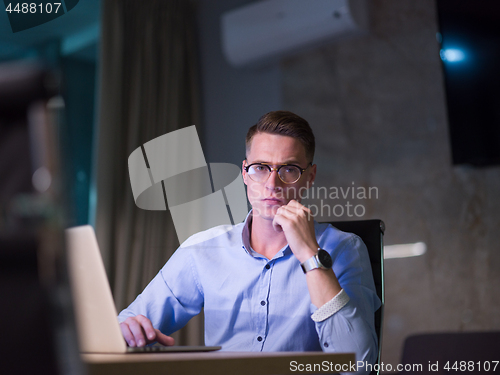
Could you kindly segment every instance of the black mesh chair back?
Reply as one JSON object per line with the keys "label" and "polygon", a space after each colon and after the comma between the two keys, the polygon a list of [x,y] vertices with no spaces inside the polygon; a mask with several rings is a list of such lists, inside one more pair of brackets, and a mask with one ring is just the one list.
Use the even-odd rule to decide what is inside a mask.
{"label": "black mesh chair back", "polygon": [[[353,233],[359,236],[365,244],[368,250],[377,294],[382,303],[381,307],[375,312],[375,327],[379,345],[378,356],[378,362],[380,365],[380,361],[382,342],[382,329],[384,302],[384,279],[383,241],[383,237],[385,230],[385,223],[381,220],[374,219],[370,220],[346,221],[331,222],[329,223],[341,231]],[[373,371],[372,374],[378,373]]]}

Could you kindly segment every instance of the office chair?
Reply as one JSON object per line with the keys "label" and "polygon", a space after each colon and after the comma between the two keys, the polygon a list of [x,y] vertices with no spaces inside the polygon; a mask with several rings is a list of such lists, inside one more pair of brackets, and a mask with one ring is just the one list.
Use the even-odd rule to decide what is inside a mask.
{"label": "office chair", "polygon": [[[385,230],[385,223],[381,220],[373,219],[371,220],[345,221],[333,222],[328,222],[341,231],[353,233],[359,236],[365,244],[368,250],[377,294],[381,301],[381,307],[375,313],[375,328],[378,340],[378,356],[377,363],[380,364],[382,341],[381,333],[382,333],[383,312],[384,306],[384,282],[383,278],[384,274],[383,247],[383,237]],[[371,375],[379,374],[376,371],[372,371]]]}

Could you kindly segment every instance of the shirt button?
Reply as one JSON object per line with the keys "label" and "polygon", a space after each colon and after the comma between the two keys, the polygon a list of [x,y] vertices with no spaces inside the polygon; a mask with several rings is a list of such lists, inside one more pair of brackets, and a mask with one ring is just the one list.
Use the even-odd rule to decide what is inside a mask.
{"label": "shirt button", "polygon": [[268,264],[266,264],[265,268],[268,269],[270,269],[270,265]]}
{"label": "shirt button", "polygon": [[260,336],[258,336],[257,340],[260,342],[264,339]]}
{"label": "shirt button", "polygon": [[324,348],[325,346],[326,348],[330,346],[329,345],[326,341],[324,344]]}
{"label": "shirt button", "polygon": [[264,306],[265,306],[266,302],[265,301],[261,301],[261,305]]}

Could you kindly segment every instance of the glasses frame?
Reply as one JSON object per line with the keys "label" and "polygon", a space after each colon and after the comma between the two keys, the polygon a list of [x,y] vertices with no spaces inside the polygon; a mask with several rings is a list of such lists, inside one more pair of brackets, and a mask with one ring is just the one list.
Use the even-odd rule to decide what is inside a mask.
{"label": "glasses frame", "polygon": [[[267,167],[269,170],[269,174],[266,180],[260,182],[253,179],[250,174],[248,174],[249,178],[253,181],[259,183],[265,183],[269,178],[273,171],[276,171],[280,180],[284,183],[287,184],[293,184],[300,180],[300,177],[301,179],[303,173],[312,165],[312,162],[308,164],[309,165],[305,168],[301,168],[300,166],[293,164],[279,164],[277,168],[274,168],[274,166],[270,164],[266,163],[261,163],[257,162],[244,167],[245,171],[248,173],[250,167],[254,166],[255,165],[259,165]],[[284,181],[279,173],[280,169],[287,166],[292,166],[298,168],[300,172],[299,176],[296,180],[292,182],[288,182]]]}

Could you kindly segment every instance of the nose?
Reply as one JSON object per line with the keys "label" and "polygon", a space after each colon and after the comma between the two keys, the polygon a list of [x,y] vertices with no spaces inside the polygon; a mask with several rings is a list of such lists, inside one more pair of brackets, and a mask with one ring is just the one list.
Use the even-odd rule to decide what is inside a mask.
{"label": "nose", "polygon": [[267,180],[265,185],[267,189],[273,190],[280,189],[281,187],[281,180],[276,169],[272,169],[270,174]]}

